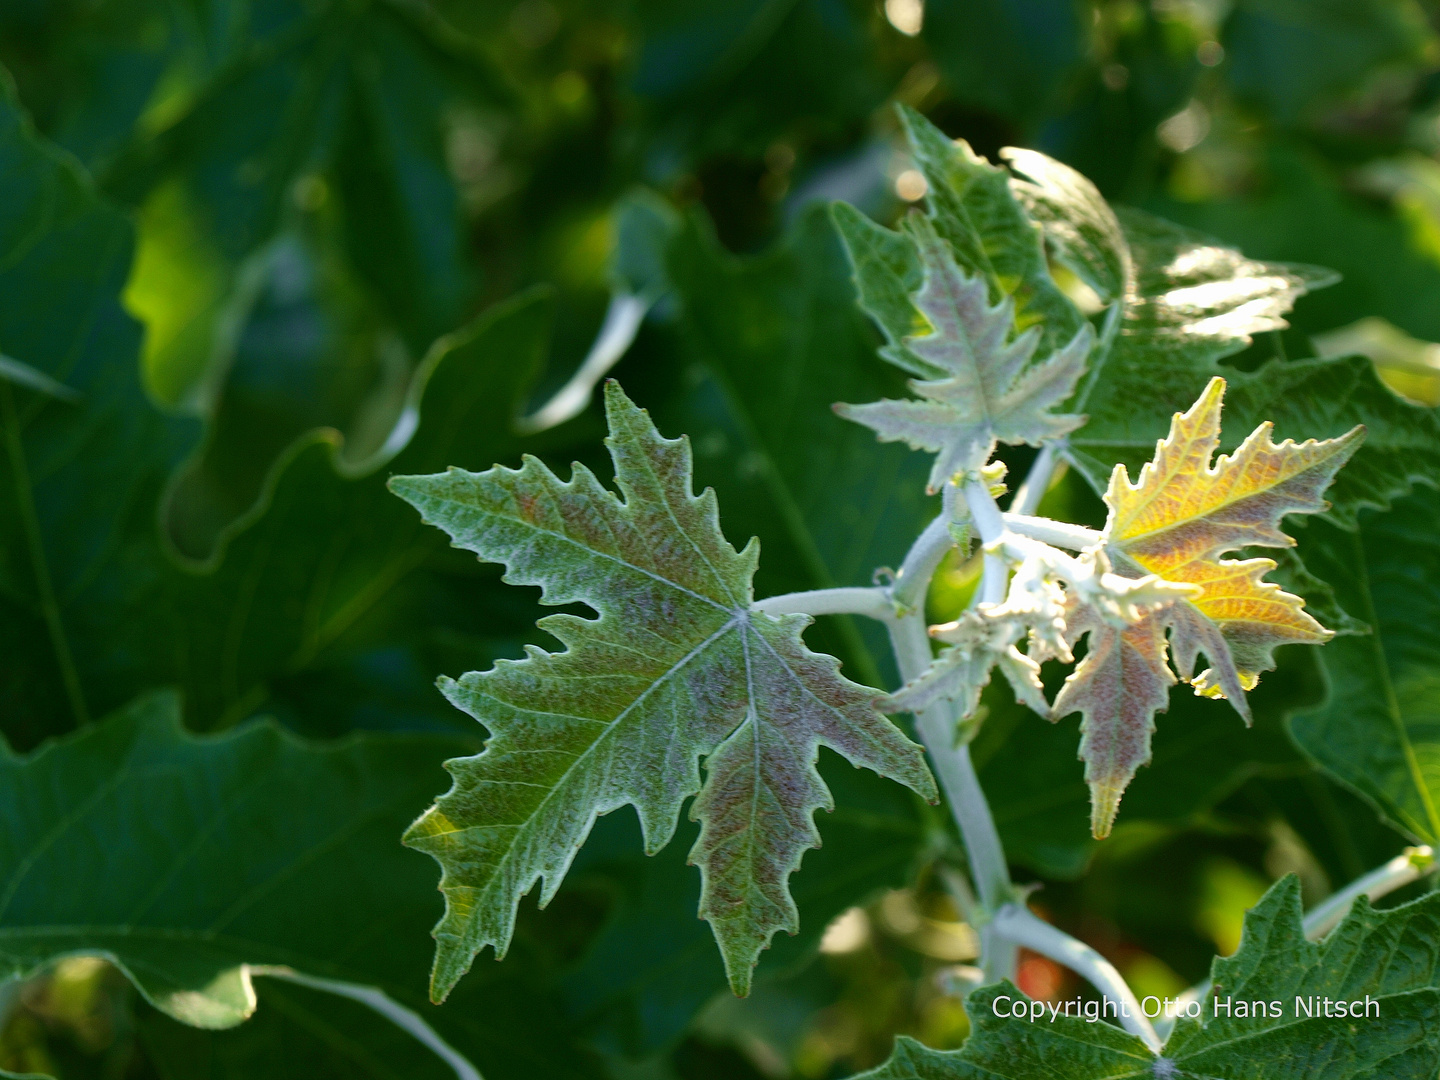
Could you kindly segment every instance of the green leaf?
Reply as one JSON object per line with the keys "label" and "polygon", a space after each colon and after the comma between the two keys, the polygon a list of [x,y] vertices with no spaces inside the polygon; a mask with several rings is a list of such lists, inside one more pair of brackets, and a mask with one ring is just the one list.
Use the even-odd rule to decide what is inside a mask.
{"label": "green leaf", "polygon": [[[1263,1076],[1268,1080],[1352,1080],[1384,1075],[1395,1080],[1428,1080],[1440,1065],[1440,996],[1435,976],[1440,926],[1440,897],[1430,896],[1394,910],[1377,912],[1362,897],[1339,927],[1319,945],[1304,940],[1299,882],[1293,875],[1280,880],[1247,915],[1239,952],[1214,962],[1212,992],[1203,1005],[1203,1019],[1180,1019],[1160,1054],[1152,1054],[1139,1039],[1107,1023],[1045,1013],[1032,1021],[1029,999],[1007,982],[974,991],[966,1003],[973,1027],[966,1045],[958,1051],[937,1052],[902,1037],[889,1063],[862,1075],[874,1080],[1029,1080],[1039,1076],[1064,1076],[1067,1080],[1163,1078],[1170,1080],[1235,1080]],[[1325,1001],[1359,1002],[1370,1016],[1324,1016]],[[1023,1019],[997,1014],[1026,1005]],[[1252,1002],[1265,1002],[1265,1015],[1251,1014]],[[1236,1017],[1236,1005],[1244,1002],[1246,1014]]]}
{"label": "green leaf", "polygon": [[874,429],[882,441],[904,441],[914,448],[938,453],[929,477],[929,491],[936,492],[955,475],[972,472],[988,461],[997,443],[1040,445],[1074,430],[1084,422],[1081,416],[1052,414],[1049,409],[1069,397],[1081,375],[1094,338],[1089,325],[1083,323],[1073,339],[1038,365],[1030,363],[1042,333],[1035,326],[1009,341],[1015,311],[1010,297],[991,307],[983,280],[962,273],[951,250],[924,217],[905,223],[924,270],[923,286],[914,294],[914,306],[928,323],[929,332],[902,339],[907,357],[916,357],[941,376],[909,384],[926,401],[892,400],[836,407],[840,415]]}
{"label": "green leaf", "polygon": [[[690,856],[702,869],[701,915],[712,922],[733,988],[744,993],[756,958],[777,929],[796,930],[797,913],[786,884],[806,848],[816,845],[813,810],[834,804],[814,768],[820,744],[933,798],[934,788],[920,750],[874,710],[878,694],[839,677],[837,661],[806,650],[799,636],[806,617],[771,618],[750,609],[757,545],[738,555],[719,531],[714,494],[692,495],[688,444],[664,439],[612,381],[606,400],[620,502],[581,465],[567,484],[533,458],[521,469],[392,478],[391,488],[481,559],[505,562],[510,583],[541,585],[546,604],[587,603],[599,616],[550,615],[540,625],[568,647],[557,655],[530,646],[528,658],[441,684],[448,697],[492,731],[485,754],[450,764],[456,786],[407,833],[407,842],[434,855],[442,864],[448,914],[437,929],[436,997],[444,996],[487,944],[502,955],[511,937],[518,899],[543,876],[542,902],[549,901],[597,815],[631,803],[639,812],[648,852],[659,850],[672,837],[681,803],[698,792],[692,813],[703,826]],[[707,782],[700,784],[699,758],[706,757]]]}
{"label": "green leaf", "polygon": [[106,189],[136,204],[168,178],[181,177],[206,210],[221,250],[239,261],[271,240],[291,214],[298,181],[302,181],[301,203],[337,201],[344,250],[416,357],[458,323],[471,286],[459,224],[459,200],[446,163],[441,114],[456,99],[496,100],[504,94],[479,52],[456,38],[436,19],[397,3],[350,5],[332,3],[306,8],[278,5],[259,13],[216,70],[190,91],[185,109],[159,132],[140,130],[125,153],[103,176]]}
{"label": "green leaf", "polygon": [[4,776],[3,885],[0,890],[0,965],[7,976],[27,976],[55,958],[82,953],[110,957],[154,1005],[187,1024],[209,1028],[231,1027],[248,1017],[256,1004],[246,964],[286,965],[322,977],[348,979],[374,972],[368,952],[404,956],[404,942],[384,940],[414,921],[415,864],[384,839],[424,802],[442,757],[460,744],[430,736],[378,736],[332,749],[310,749],[270,725],[253,726],[217,738],[195,739],[181,729],[174,695],[148,697],[102,724],[22,759],[7,754],[0,764]]}
{"label": "green leaf", "polygon": [[177,697],[166,692],[144,698],[91,728],[24,757],[0,756],[0,972],[22,977],[63,956],[100,955],[118,964],[149,1002],[185,1024],[214,1030],[241,1024],[257,1007],[249,964],[282,966],[313,976],[377,987],[421,1017],[490,1077],[592,1076],[587,1058],[571,1042],[554,1003],[515,968],[509,976],[476,979],[452,1010],[434,1010],[424,999],[428,953],[423,936],[436,908],[432,873],[394,840],[434,789],[443,759],[467,746],[452,736],[371,733],[324,747],[303,743],[267,720],[215,737],[194,737],[180,728]]}
{"label": "green leaf", "polygon": [[1365,513],[1353,533],[1318,523],[1305,531],[1299,549],[1306,564],[1333,586],[1340,605],[1373,628],[1371,635],[1339,637],[1320,652],[1330,694],[1322,707],[1300,713],[1290,722],[1294,737],[1304,751],[1331,774],[1373,803],[1387,821],[1407,836],[1429,843],[1440,841],[1440,667],[1433,630],[1440,615],[1440,498],[1433,488],[1418,488],[1411,497],[1397,502],[1389,514]]}
{"label": "green leaf", "polygon": [[[367,726],[446,726],[447,709],[430,687],[433,670],[474,665],[513,651],[530,620],[527,610],[457,556],[385,491],[383,474],[347,479],[336,469],[342,443],[333,431],[320,431],[290,448],[271,471],[260,507],[225,533],[216,565],[199,574],[182,571],[165,551],[152,518],[166,470],[177,455],[166,444],[167,423],[146,400],[138,383],[132,325],[125,322],[125,338],[95,342],[92,371],[73,380],[86,396],[77,406],[50,401],[27,414],[14,469],[29,464],[39,511],[37,534],[26,533],[25,507],[10,489],[0,507],[0,526],[15,540],[5,545],[6,617],[0,623],[13,664],[7,668],[7,732],[24,746],[120,703],[149,686],[176,682],[184,688],[187,716],[200,727],[225,726],[251,714],[268,700],[305,726],[341,732],[357,720]],[[406,412],[414,434],[390,466],[414,471],[515,459],[522,444],[510,432],[520,396],[544,356],[550,313],[548,303],[534,295],[497,308],[436,347],[415,381]],[[74,314],[37,305],[13,311],[10,325],[42,339]],[[51,575],[55,604],[50,621],[26,545],[32,538]],[[64,457],[62,467],[42,468],[52,455],[81,443],[94,452]],[[13,289],[0,302],[0,327],[8,300],[25,296]]]}
{"label": "green leaf", "polygon": [[[118,704],[141,687],[125,687],[106,703],[92,701],[87,669],[96,659],[87,634],[74,624],[102,614],[91,599],[121,586],[112,570],[132,557],[134,536],[153,531],[152,507],[165,476],[195,439],[195,424],[164,418],[148,403],[135,371],[139,329],[118,302],[130,260],[131,230],[121,214],[101,202],[71,159],[39,142],[11,98],[0,87],[0,189],[6,193],[0,220],[0,351],[81,395],[78,402],[63,402],[0,379],[0,421],[4,446],[0,478],[0,629],[10,662],[0,672],[0,692],[8,703],[4,722],[11,739],[27,746]],[[107,638],[118,621],[101,617],[88,627]]]}
{"label": "green leaf", "polygon": [[1225,75],[1239,97],[1261,106],[1284,125],[1299,122],[1343,93],[1359,87],[1379,66],[1419,68],[1428,61],[1434,38],[1420,4],[1398,0],[1241,0],[1225,23],[1222,42],[1226,55]]}

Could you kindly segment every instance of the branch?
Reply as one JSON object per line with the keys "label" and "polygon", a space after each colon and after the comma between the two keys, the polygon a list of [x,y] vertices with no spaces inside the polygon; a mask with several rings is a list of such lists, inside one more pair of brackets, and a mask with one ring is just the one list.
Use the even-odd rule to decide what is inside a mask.
{"label": "branch", "polygon": [[782,594],[757,601],[753,605],[755,609],[773,616],[795,613],[814,615],[841,614],[863,615],[891,624],[896,618],[895,605],[887,589],[880,587],[839,587]]}
{"label": "branch", "polygon": [[895,579],[891,594],[896,604],[903,610],[922,608],[931,578],[944,557],[955,544],[950,528],[953,523],[957,523],[957,510],[961,508],[958,489],[953,482],[947,482],[942,493],[942,511],[926,528],[908,551]]}
{"label": "branch", "polygon": [[1427,846],[1410,848],[1384,865],[1354,881],[1333,894],[1306,914],[1303,924],[1306,937],[1311,940],[1319,940],[1342,920],[1356,898],[1363,895],[1370,899],[1377,899],[1440,869],[1431,848]]}
{"label": "branch", "polygon": [[1122,1026],[1145,1042],[1151,1050],[1158,1053],[1163,1045],[1154,1028],[1144,1014],[1139,1001],[1114,966],[1093,948],[1038,918],[1021,903],[1011,902],[995,913],[991,925],[995,933],[1060,963],[1088,980],[1110,1001],[1117,1006]]}
{"label": "branch", "polygon": [[1052,442],[1044,442],[1025,479],[1012,497],[1010,511],[1017,514],[1030,515],[1035,513],[1048,487],[1052,476],[1059,461],[1056,445]]}
{"label": "branch", "polygon": [[1017,534],[1054,546],[1079,551],[1092,547],[1101,541],[1102,533],[1083,526],[1008,512],[1002,515],[1004,526]]}

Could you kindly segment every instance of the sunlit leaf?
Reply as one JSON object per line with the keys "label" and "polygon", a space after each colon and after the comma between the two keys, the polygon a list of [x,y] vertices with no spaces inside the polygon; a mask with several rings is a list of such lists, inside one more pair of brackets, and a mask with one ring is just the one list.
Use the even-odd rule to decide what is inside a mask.
{"label": "sunlit leaf", "polygon": [[[1336,440],[1274,443],[1263,423],[1235,453],[1210,464],[1218,443],[1224,380],[1216,377],[1188,413],[1175,415],[1170,434],[1132,484],[1124,467],[1116,465],[1105,499],[1110,511],[1103,542],[1119,573],[1129,576],[1152,574],[1166,581],[1197,586],[1204,590],[1120,630],[1104,631],[1104,622],[1081,615],[1068,620],[1071,642],[1088,631],[1092,650],[1070,676],[1055,703],[1054,716],[1083,712],[1081,752],[1092,793],[1094,834],[1107,835],[1126,784],[1148,757],[1154,713],[1164,707],[1173,676],[1165,661],[1166,627],[1175,670],[1204,694],[1226,697],[1249,722],[1244,694],[1273,663],[1273,648],[1288,642],[1322,643],[1332,635],[1303,610],[1303,600],[1262,579],[1276,564],[1270,559],[1224,560],[1223,554],[1250,546],[1289,547],[1294,542],[1279,529],[1285,514],[1324,510],[1321,494],[1359,444],[1363,428]],[[1211,666],[1196,677],[1195,661],[1202,652]]]}
{"label": "sunlit leaf", "polygon": [[701,915],[711,922],[736,992],[746,992],[755,961],[776,930],[798,928],[787,879],[817,840],[812,813],[833,804],[814,767],[820,744],[933,798],[934,788],[920,750],[874,709],[878,693],[840,678],[836,660],[809,652],[799,639],[806,617],[773,618],[750,609],[758,544],[737,554],[720,532],[714,494],[692,495],[689,444],[664,439],[612,381],[607,387],[610,446],[623,503],[579,465],[567,483],[532,458],[521,469],[392,478],[391,488],[480,558],[506,563],[508,582],[543,586],[547,604],[586,603],[599,613],[594,621],[562,613],[540,623],[568,649],[555,655],[530,645],[527,658],[441,684],[448,697],[492,731],[485,754],[449,763],[456,785],[407,833],[407,842],[441,861],[448,914],[438,927],[433,993],[443,998],[487,944],[503,955],[512,934],[518,900],[543,876],[542,902],[550,900],[598,815],[631,803],[638,809],[648,851],[655,852],[672,838],[682,801],[699,793],[691,812],[703,826],[690,856],[702,869]]}

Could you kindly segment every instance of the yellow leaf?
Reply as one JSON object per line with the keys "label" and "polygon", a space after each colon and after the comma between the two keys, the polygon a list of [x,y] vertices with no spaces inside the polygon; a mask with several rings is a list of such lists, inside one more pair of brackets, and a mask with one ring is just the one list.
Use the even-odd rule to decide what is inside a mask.
{"label": "yellow leaf", "polygon": [[[1203,695],[1227,698],[1249,723],[1245,691],[1255,685],[1260,672],[1274,668],[1273,648],[1292,642],[1322,643],[1332,635],[1303,610],[1303,600],[1262,579],[1276,564],[1270,559],[1225,560],[1223,554],[1251,546],[1289,547],[1295,542],[1279,528],[1286,513],[1315,513],[1327,508],[1321,494],[1364,437],[1362,426],[1335,440],[1273,443],[1270,423],[1261,424],[1233,454],[1211,461],[1219,442],[1224,380],[1216,376],[1188,412],[1175,415],[1170,432],[1133,485],[1123,465],[1116,465],[1105,498],[1110,511],[1103,542],[1117,572],[1130,578],[1154,574],[1168,582],[1199,586],[1200,594],[1158,610],[1122,633],[1078,612],[1071,622],[1070,639],[1090,633],[1090,650],[1058,696],[1052,716],[1083,712],[1081,752],[1092,793],[1092,827],[1096,836],[1108,835],[1120,797],[1137,768],[1149,760],[1154,711],[1164,711],[1171,674],[1164,662],[1164,629],[1169,627],[1169,653],[1174,669]],[[1195,677],[1195,661],[1202,652],[1211,667]],[[1133,661],[1122,662],[1126,643]]]}

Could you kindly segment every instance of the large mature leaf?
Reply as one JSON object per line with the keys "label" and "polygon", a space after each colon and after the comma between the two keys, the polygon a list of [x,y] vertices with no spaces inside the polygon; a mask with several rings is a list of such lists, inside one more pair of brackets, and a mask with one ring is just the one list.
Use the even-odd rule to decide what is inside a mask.
{"label": "large mature leaf", "polygon": [[[540,624],[568,648],[553,655],[531,645],[528,658],[441,684],[451,701],[487,725],[493,735],[483,755],[450,763],[455,787],[407,833],[407,842],[434,855],[442,864],[448,914],[438,927],[434,993],[443,998],[486,944],[502,955],[511,937],[518,899],[543,876],[542,902],[552,898],[597,815],[635,804],[650,853],[671,839],[682,801],[699,792],[692,812],[703,826],[690,856],[702,870],[701,915],[712,923],[733,987],[743,994],[759,954],[777,929],[797,930],[798,915],[786,885],[806,849],[817,844],[813,812],[834,804],[814,768],[820,744],[932,798],[935,791],[920,750],[874,709],[877,693],[840,678],[836,660],[806,650],[799,636],[807,617],[772,618],[750,608],[758,544],[737,554],[720,532],[714,494],[693,495],[688,443],[664,440],[612,380],[605,395],[620,502],[581,465],[567,484],[533,458],[522,469],[393,478],[390,486],[461,546],[507,566],[507,581],[542,586],[547,604],[584,602],[599,612],[596,620],[555,614]],[[708,776],[702,789],[698,768],[704,756]]]}
{"label": "large mature leaf", "polygon": [[258,249],[281,228],[298,178],[312,176],[310,201],[336,195],[344,223],[343,248],[379,297],[416,356],[457,323],[469,286],[458,223],[458,197],[447,170],[442,123],[446,104],[463,95],[495,98],[499,87],[477,50],[456,42],[445,28],[410,6],[386,1],[356,6],[333,1],[302,7],[265,0],[236,12],[246,33],[227,26],[220,34],[237,44],[211,76],[193,89],[182,112],[158,133],[141,132],[125,157],[106,174],[106,187],[135,202],[167,178],[180,175],[207,211],[214,234],[226,255],[237,260]]}
{"label": "large mature leaf", "polygon": [[153,508],[162,480],[195,438],[194,425],[167,421],[147,401],[134,368],[139,330],[118,303],[130,257],[130,230],[122,215],[100,202],[71,160],[38,142],[9,96],[0,96],[0,188],[6,193],[0,221],[0,350],[80,395],[70,402],[0,381],[0,411],[6,464],[0,490],[0,625],[8,662],[0,673],[0,691],[7,703],[4,725],[11,738],[29,745],[47,733],[72,726],[124,701],[137,687],[100,702],[88,677],[98,646],[121,623],[96,606],[93,597],[117,586],[113,569],[132,559],[136,534],[153,529]]}
{"label": "large mature leaf", "polygon": [[394,838],[433,789],[443,758],[466,745],[455,738],[426,735],[368,735],[327,747],[305,745],[266,721],[207,739],[183,732],[174,695],[148,697],[93,728],[24,757],[0,757],[0,850],[0,971],[23,977],[60,956],[101,955],[120,966],[149,1001],[186,1024],[213,1029],[238,1025],[256,1009],[250,965],[279,965],[315,976],[373,985],[415,1010],[491,1076],[589,1075],[587,1061],[561,1036],[553,1005],[516,977],[476,985],[477,996],[452,1013],[426,1005],[424,929],[434,911],[433,881],[424,860],[403,851]]}
{"label": "large mature leaf", "polygon": [[[294,447],[277,463],[258,514],[239,523],[217,568],[203,574],[185,573],[165,553],[153,519],[163,476],[165,443],[152,436],[132,451],[119,431],[100,426],[108,414],[88,395],[80,404],[47,403],[26,431],[23,448],[33,463],[49,438],[66,447],[84,439],[95,449],[65,469],[48,469],[35,495],[56,507],[54,523],[41,516],[37,547],[58,577],[57,621],[80,700],[89,713],[110,709],[152,684],[177,683],[185,689],[187,716],[203,728],[241,720],[268,701],[311,730],[443,723],[448,711],[429,687],[434,669],[464,667],[512,652],[530,620],[526,609],[456,556],[385,491],[383,474],[347,480],[336,471],[341,440],[324,430]],[[432,352],[408,407],[415,434],[390,465],[415,471],[515,458],[521,445],[510,433],[520,396],[544,353],[549,305],[532,296],[494,310]],[[18,561],[7,628],[14,681],[6,725],[23,744],[68,726],[66,696],[56,672],[67,671],[37,601],[29,612],[15,601],[31,593],[27,561]],[[145,431],[165,428],[139,388],[132,339],[96,358],[97,379],[130,395],[110,416]],[[95,468],[141,474],[117,492],[119,478],[94,477]],[[18,506],[0,518],[20,538],[24,519]],[[102,532],[116,497],[124,497],[123,516]],[[19,543],[6,549],[19,557],[26,549]]]}
{"label": "large mature leaf", "polygon": [[1440,499],[1432,488],[1421,488],[1387,514],[1366,513],[1354,533],[1319,524],[1303,534],[1301,550],[1308,564],[1333,584],[1340,603],[1374,630],[1370,635],[1341,637],[1320,652],[1330,694],[1322,707],[1302,713],[1292,721],[1292,732],[1303,750],[1332,774],[1374,803],[1389,822],[1408,836],[1433,843],[1440,839],[1440,659],[1433,631],[1440,621]]}
{"label": "large mature leaf", "polygon": [[[1170,433],[1132,485],[1123,465],[1116,465],[1105,498],[1110,511],[1102,543],[1121,574],[1136,577],[1152,574],[1171,582],[1199,586],[1203,591],[1135,621],[1118,623],[1072,602],[1067,620],[1069,641],[1089,634],[1089,650],[1057,697],[1052,715],[1083,712],[1081,752],[1092,793],[1092,826],[1097,836],[1107,835],[1125,787],[1148,755],[1154,713],[1164,708],[1173,676],[1166,662],[1167,644],[1177,672],[1204,694],[1227,697],[1248,723],[1251,716],[1243,693],[1274,665],[1273,648],[1286,642],[1323,642],[1331,635],[1303,610],[1303,600],[1261,580],[1275,565],[1272,559],[1223,560],[1223,554],[1250,546],[1285,547],[1294,544],[1279,528],[1285,514],[1324,510],[1321,494],[1358,445],[1362,428],[1334,440],[1273,444],[1269,424],[1262,424],[1233,455],[1210,464],[1219,440],[1224,380],[1216,377],[1190,411],[1175,416]],[[1203,651],[1211,667],[1195,677],[1195,659]]]}
{"label": "large mature leaf", "polygon": [[[1291,875],[1275,885],[1247,916],[1240,949],[1234,956],[1214,961],[1212,994],[1203,1002],[1203,1019],[1181,1019],[1159,1054],[1151,1053],[1139,1039],[1108,1024],[1050,1012],[1037,1002],[1033,1022],[1028,998],[1007,983],[975,990],[966,1004],[974,1028],[960,1051],[938,1052],[903,1037],[889,1063],[862,1075],[872,1080],[1027,1080],[1046,1075],[1075,1080],[1162,1078],[1173,1080],[1353,1080],[1381,1076],[1395,1080],[1429,1080],[1440,1065],[1440,995],[1436,975],[1440,934],[1440,898],[1430,896],[1395,910],[1376,912],[1362,897],[1342,924],[1319,945],[1306,941],[1302,928],[1299,881]],[[999,1015],[1023,1007],[1023,1019]],[[1361,1015],[1347,1015],[1356,1000]],[[1335,1016],[1342,1001],[1347,1012]]]}
{"label": "large mature leaf", "polygon": [[[925,217],[907,220],[907,232],[918,251],[924,272],[923,285],[914,295],[914,306],[928,324],[928,332],[901,339],[905,353],[934,369],[938,377],[910,383],[912,389],[927,400],[884,401],[836,407],[840,415],[872,428],[883,441],[905,441],[914,448],[938,453],[929,478],[929,490],[938,491],[950,477],[976,470],[989,459],[997,443],[1040,445],[1074,430],[1084,422],[1081,416],[1052,414],[1049,410],[1071,395],[1094,340],[1089,324],[1082,325],[1073,339],[1038,365],[1030,363],[1042,333],[1035,325],[1010,341],[1015,312],[1010,296],[991,307],[983,278],[967,276],[957,264],[952,250]],[[843,236],[857,230],[854,212],[837,214]]]}

